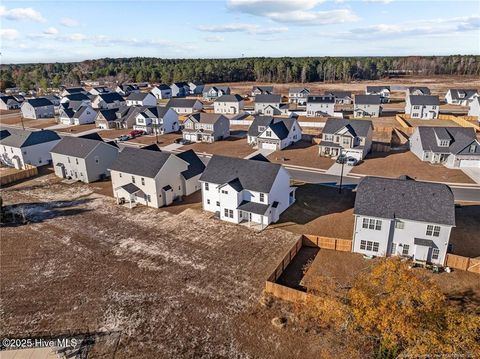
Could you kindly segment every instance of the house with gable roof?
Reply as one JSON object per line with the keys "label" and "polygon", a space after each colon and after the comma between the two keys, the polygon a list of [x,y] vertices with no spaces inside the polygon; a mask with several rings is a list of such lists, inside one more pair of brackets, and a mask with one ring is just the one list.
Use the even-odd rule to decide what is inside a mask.
{"label": "house with gable roof", "polygon": [[302,129],[295,118],[276,118],[272,116],[266,116],[256,115],[248,130],[247,138],[247,142],[255,148],[262,149],[281,150],[293,144],[301,139],[302,135]]}
{"label": "house with gable roof", "polygon": [[184,121],[183,138],[188,141],[195,142],[204,142],[211,143],[220,140],[224,140],[230,136],[230,122],[228,118],[220,114],[216,114],[199,112],[191,115]]}
{"label": "house with gable roof", "polygon": [[471,102],[474,98],[479,97],[479,92],[475,89],[448,89],[445,98],[446,103],[451,104],[464,106],[468,106],[469,102]]}

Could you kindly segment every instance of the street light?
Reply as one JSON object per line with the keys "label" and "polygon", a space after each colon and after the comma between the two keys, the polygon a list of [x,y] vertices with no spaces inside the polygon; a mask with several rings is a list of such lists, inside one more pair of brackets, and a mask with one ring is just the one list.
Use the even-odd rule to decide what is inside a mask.
{"label": "street light", "polygon": [[340,155],[339,160],[340,158],[341,168],[340,180],[339,187],[339,193],[343,192],[342,191],[343,178],[344,166],[347,160],[347,157],[343,155]]}

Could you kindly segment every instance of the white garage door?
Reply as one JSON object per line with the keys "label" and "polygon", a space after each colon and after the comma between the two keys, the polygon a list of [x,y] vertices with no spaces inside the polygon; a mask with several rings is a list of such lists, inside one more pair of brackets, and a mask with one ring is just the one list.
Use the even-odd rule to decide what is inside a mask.
{"label": "white garage door", "polygon": [[264,141],[261,145],[262,150],[263,149],[272,150],[276,150],[277,148],[277,144],[275,143],[264,143]]}
{"label": "white garage door", "polygon": [[360,152],[352,151],[344,151],[343,153],[348,157],[352,157],[358,160],[359,162],[361,159],[361,154]]}
{"label": "white garage door", "polygon": [[470,167],[475,167],[480,168],[480,160],[468,160],[464,159],[466,160],[461,160],[460,165],[461,168]]}

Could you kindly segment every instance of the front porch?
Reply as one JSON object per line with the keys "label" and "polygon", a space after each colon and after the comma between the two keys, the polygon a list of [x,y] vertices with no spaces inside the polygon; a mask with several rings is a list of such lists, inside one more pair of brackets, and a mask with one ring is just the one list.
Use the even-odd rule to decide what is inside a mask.
{"label": "front porch", "polygon": [[319,155],[325,157],[329,157],[334,158],[338,157],[341,153],[342,149],[339,145],[333,144],[328,144],[328,145],[320,143],[319,150]]}
{"label": "front porch", "polygon": [[145,198],[145,193],[138,188],[137,186],[131,183],[115,188],[114,192],[117,204],[127,204],[130,209],[136,206],[137,203],[142,202],[147,202],[143,199]]}

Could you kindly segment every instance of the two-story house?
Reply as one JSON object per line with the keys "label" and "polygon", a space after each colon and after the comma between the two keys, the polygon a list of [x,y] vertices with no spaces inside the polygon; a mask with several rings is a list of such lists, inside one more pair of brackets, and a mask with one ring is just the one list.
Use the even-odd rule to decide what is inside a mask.
{"label": "two-story house", "polygon": [[247,141],[248,143],[256,148],[260,149],[281,150],[293,144],[301,139],[302,135],[302,130],[295,118],[277,118],[270,116],[266,116],[256,115],[248,130]]}
{"label": "two-story house", "polygon": [[61,98],[60,103],[60,105],[68,107],[73,107],[81,104],[82,105],[92,105],[92,100],[93,96],[89,94],[88,95],[84,93],[72,93],[74,94],[67,95]]}
{"label": "two-story house", "polygon": [[295,202],[295,188],[290,186],[290,175],[281,165],[268,162],[265,158],[260,156],[253,159],[245,159],[214,155],[209,161],[205,170],[200,179],[202,190],[202,204],[205,211],[214,212],[220,219],[234,223],[246,223],[263,228],[273,222],[278,221],[280,214]]}
{"label": "two-story house", "polygon": [[390,102],[390,94],[391,90],[390,86],[368,86],[367,85],[365,94],[368,95],[376,95],[380,96],[381,102],[382,103],[386,103]]}
{"label": "two-story house", "polygon": [[10,110],[19,109],[21,105],[15,98],[14,96],[1,96],[0,99],[0,109],[3,110]]}
{"label": "two-story house", "polygon": [[300,87],[296,87],[294,88],[290,88],[288,94],[288,102],[290,103],[294,103],[300,105],[306,105],[307,101],[307,98],[310,94],[310,90],[307,88]]}
{"label": "two-story house", "polygon": [[200,112],[189,116],[185,121],[183,131],[183,138],[188,141],[195,142],[204,142],[211,143],[220,140],[222,140],[230,136],[230,122],[228,118],[223,115],[219,114],[206,113]]}
{"label": "two-story house", "polygon": [[448,89],[445,98],[446,103],[451,104],[464,106],[468,106],[469,102],[473,100],[475,98],[479,96],[478,90],[474,89]]}
{"label": "two-story house", "polygon": [[118,155],[118,147],[112,143],[107,143],[102,140],[96,133],[95,136],[89,135],[81,137],[66,136],[50,150],[54,169],[56,175],[61,178],[67,178],[89,183],[109,177],[109,173],[108,169]]}
{"label": "two-story house", "polygon": [[86,94],[87,92],[85,88],[81,87],[67,87],[69,88],[64,88],[61,93],[60,92],[61,97],[65,97],[65,96],[74,94],[79,93],[81,93]]}
{"label": "two-story house", "polygon": [[165,107],[171,108],[175,111],[180,115],[191,114],[198,111],[202,110],[203,106],[202,102],[196,99],[173,98],[168,101]]}
{"label": "two-story house", "polygon": [[127,106],[156,106],[156,101],[157,101],[155,97],[152,93],[144,93],[140,92],[138,93],[132,93],[128,96],[126,100]]}
{"label": "two-story house", "polygon": [[83,106],[73,108],[67,107],[69,108],[63,108],[63,107],[59,109],[59,123],[67,125],[81,125],[83,124],[94,123],[97,116],[97,112],[89,105]]}
{"label": "two-story house", "polygon": [[480,168],[480,144],[476,136],[475,129],[470,127],[446,127],[424,126],[419,126],[410,137],[409,142],[411,152],[415,154],[420,160],[429,162],[435,164],[440,163],[451,168],[458,168],[475,167]]}
{"label": "two-story house", "polygon": [[156,147],[149,146],[145,148],[124,147],[110,168],[111,177],[114,196],[118,203],[129,203],[130,207],[136,203],[157,208],[170,205],[176,199],[192,194],[200,189],[199,178],[205,168],[203,163],[193,150],[175,154],[161,151]]}
{"label": "two-story house", "polygon": [[106,92],[108,93],[103,93],[96,95],[92,102],[92,107],[95,109],[109,109],[118,108],[126,105],[125,99],[116,92]]}
{"label": "two-story house", "polygon": [[184,97],[190,94],[190,86],[185,82],[175,82],[170,86],[171,90],[171,93],[172,97]]}
{"label": "two-story house", "polygon": [[266,114],[266,112],[272,112],[278,112],[276,113],[269,113],[269,115],[281,115],[281,99],[282,101],[281,95],[275,94],[259,94],[255,96],[254,111],[257,114]]}
{"label": "two-story house", "polygon": [[405,114],[409,115],[413,119],[434,119],[438,118],[440,108],[440,104],[438,96],[424,95],[411,95],[406,98],[405,110]]}
{"label": "two-story house", "polygon": [[151,92],[155,97],[157,100],[164,99],[170,99],[172,96],[171,87],[165,84],[161,84],[159,85],[154,87],[151,91]]}
{"label": "two-story house", "polygon": [[353,100],[353,97],[351,92],[345,91],[327,91],[329,92],[325,92],[324,96],[330,96],[335,98],[335,103],[338,104],[352,104]]}
{"label": "two-story house", "polygon": [[476,97],[476,98],[469,102],[469,107],[468,116],[470,116],[477,117],[477,118],[480,122],[480,97]]}
{"label": "two-story house", "polygon": [[115,92],[119,93],[122,96],[128,96],[132,93],[138,93],[140,92],[140,88],[137,85],[133,84],[121,84],[116,87]]}
{"label": "two-story house", "polygon": [[319,144],[319,155],[329,157],[335,158],[342,154],[356,159],[361,160],[370,152],[372,143],[373,131],[373,125],[371,121],[365,120],[329,119],[328,119],[323,129],[321,142]]}
{"label": "two-story house", "polygon": [[212,101],[224,95],[230,95],[231,91],[229,87],[227,86],[209,86],[204,88],[203,93],[203,98],[208,101]]}
{"label": "two-story house", "polygon": [[334,116],[335,97],[331,96],[308,96],[307,100],[306,109],[306,116],[309,117],[330,116]]}
{"label": "two-story house", "polygon": [[407,87],[406,92],[406,98],[409,96],[413,95],[417,96],[430,95],[431,93],[430,89],[427,87],[421,87],[416,86],[412,87]]}
{"label": "two-story house", "polygon": [[354,210],[355,218],[353,240],[353,251],[359,253],[370,256],[401,256],[410,258],[421,263],[431,263],[443,266],[445,261],[451,230],[455,225],[455,207],[453,193],[447,185],[438,183],[431,183],[416,181],[406,176],[402,176],[398,179],[371,177],[366,177],[361,180],[357,188]]}
{"label": "two-story house", "polygon": [[273,94],[273,86],[254,86],[252,87],[251,96],[253,97],[264,94]]}
{"label": "two-story house", "polygon": [[354,118],[375,117],[380,117],[382,110],[382,104],[381,106],[382,101],[380,95],[354,95],[354,105],[353,116]]}
{"label": "two-story house", "polygon": [[54,106],[51,101],[44,98],[34,98],[32,99],[27,99],[22,103],[21,108],[22,117],[26,119],[31,119],[50,118],[54,117],[55,111]]}
{"label": "two-story house", "polygon": [[238,114],[244,107],[244,99],[240,95],[236,94],[237,95],[224,95],[217,98],[214,102],[214,113],[219,114]]}
{"label": "two-story house", "polygon": [[199,81],[191,81],[193,82],[188,82],[189,88],[189,93],[193,95],[195,95],[202,94],[205,86],[204,86],[203,82]]}
{"label": "two-story house", "polygon": [[132,129],[139,130],[146,132],[148,134],[164,134],[179,131],[179,127],[178,114],[173,109],[159,106],[155,106],[151,107],[146,107],[137,114],[135,118],[136,122]]}

